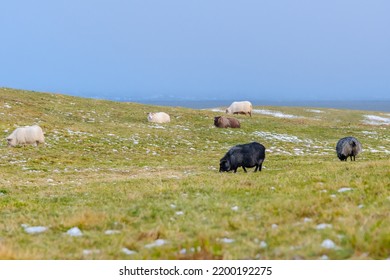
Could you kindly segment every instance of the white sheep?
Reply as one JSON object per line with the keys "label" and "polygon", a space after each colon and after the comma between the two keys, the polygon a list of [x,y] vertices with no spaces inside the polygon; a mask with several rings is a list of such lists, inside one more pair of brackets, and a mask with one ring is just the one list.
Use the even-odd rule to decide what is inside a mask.
{"label": "white sheep", "polygon": [[32,126],[20,127],[15,129],[7,138],[8,146],[14,147],[20,145],[32,144],[36,145],[43,144],[45,143],[45,139],[44,134],[41,128],[37,124]]}
{"label": "white sheep", "polygon": [[157,112],[155,113],[148,113],[148,114],[147,118],[149,122],[160,123],[165,123],[170,122],[170,117],[167,113],[163,112]]}
{"label": "white sheep", "polygon": [[226,110],[226,113],[229,114],[249,114],[251,117],[252,111],[252,106],[251,102],[247,101],[235,101],[237,102],[233,102]]}

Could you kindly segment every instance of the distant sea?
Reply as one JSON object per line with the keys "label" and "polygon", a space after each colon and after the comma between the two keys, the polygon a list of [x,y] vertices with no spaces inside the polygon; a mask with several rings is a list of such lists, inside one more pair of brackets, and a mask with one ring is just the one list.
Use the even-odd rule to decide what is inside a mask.
{"label": "distant sea", "polygon": [[[345,109],[390,112],[390,100],[379,101],[272,101],[250,100],[254,106],[279,106],[300,107],[323,108]],[[203,109],[221,107],[227,107],[231,104],[232,100],[150,100],[145,99],[141,100],[127,100],[125,101],[162,106],[183,107],[197,109]]]}

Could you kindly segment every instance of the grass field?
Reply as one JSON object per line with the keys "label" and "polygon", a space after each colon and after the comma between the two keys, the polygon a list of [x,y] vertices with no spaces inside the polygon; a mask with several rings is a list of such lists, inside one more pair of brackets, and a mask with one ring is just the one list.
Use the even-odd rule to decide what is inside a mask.
{"label": "grass field", "polygon": [[[3,136],[0,145],[0,215],[0,259],[325,259],[386,259],[390,257],[390,130],[388,113],[309,108],[277,107],[257,107],[252,117],[240,116],[241,129],[218,129],[213,126],[213,117],[225,113],[219,109],[198,110],[175,107],[163,107],[80,98],[63,95],[23,91],[1,88],[0,93],[0,131]],[[262,172],[255,172],[218,173],[219,160],[232,146],[253,141],[261,142],[267,149]],[[8,148],[5,139],[17,126],[39,124],[45,132],[46,146]],[[335,147],[337,140],[346,136],[354,136],[362,143],[363,151],[354,162],[340,162],[336,156]],[[165,111],[171,115],[171,123],[160,125],[148,123],[146,114],[155,111]],[[79,237],[68,234],[69,229],[79,230]]]}

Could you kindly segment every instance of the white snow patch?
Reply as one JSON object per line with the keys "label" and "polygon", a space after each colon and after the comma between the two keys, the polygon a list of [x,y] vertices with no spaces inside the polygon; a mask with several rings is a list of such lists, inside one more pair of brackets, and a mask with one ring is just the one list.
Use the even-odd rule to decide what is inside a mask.
{"label": "white snow patch", "polygon": [[320,259],[323,260],[329,260],[329,257],[326,255],[322,255]]}
{"label": "white snow patch", "polygon": [[307,109],[306,111],[314,113],[324,113],[324,111],[313,109]]}
{"label": "white snow patch", "polygon": [[278,225],[277,224],[273,224],[272,223],[271,228],[274,229],[278,228]]}
{"label": "white snow patch", "polygon": [[184,215],[184,212],[182,211],[178,211],[174,214],[181,216],[182,215]]}
{"label": "white snow patch", "polygon": [[88,249],[84,249],[86,250],[83,250],[83,255],[99,254],[101,251],[97,249],[91,249],[93,250]]}
{"label": "white snow patch", "polygon": [[105,233],[107,235],[119,234],[121,232],[118,230],[106,230]]}
{"label": "white snow patch", "polygon": [[338,190],[339,193],[344,192],[350,191],[354,189],[346,187],[345,187],[341,188]]}
{"label": "white snow patch", "polygon": [[44,226],[30,226],[23,224],[22,225],[22,226],[24,229],[26,233],[31,234],[35,234],[45,232],[48,228]]}
{"label": "white snow patch", "polygon": [[231,209],[231,210],[236,211],[238,211],[239,207],[237,206],[233,206]]}
{"label": "white snow patch", "polygon": [[268,245],[265,241],[261,241],[259,246],[261,247],[259,248],[267,248],[268,246]]}
{"label": "white snow patch", "polygon": [[320,230],[328,228],[332,228],[332,225],[331,224],[321,223],[322,224],[318,224],[316,227],[317,230]]}
{"label": "white snow patch", "polygon": [[374,115],[364,115],[365,119],[363,122],[363,123],[373,125],[390,125],[390,118],[382,117]]}
{"label": "white snow patch", "polygon": [[303,140],[299,138],[296,136],[285,134],[281,134],[268,132],[260,131],[256,131],[252,133],[256,135],[266,139],[267,140],[275,140],[284,142],[297,143],[307,143],[311,144],[314,142],[310,139],[305,139]]}
{"label": "white snow patch", "polygon": [[68,234],[70,236],[76,237],[81,236],[83,235],[81,231],[78,227],[74,227],[70,229],[65,233]]}
{"label": "white snow patch", "polygon": [[222,237],[221,242],[229,244],[234,242],[236,240],[228,238],[223,238]]}
{"label": "white snow patch", "polygon": [[151,125],[148,127],[153,128],[162,129],[166,129],[166,128],[160,125],[156,125],[152,126]]}
{"label": "white snow patch", "polygon": [[213,112],[225,112],[227,111],[220,108],[210,108],[212,109],[207,109]]}
{"label": "white snow patch", "polygon": [[336,247],[335,243],[331,240],[330,239],[326,239],[322,242],[321,247],[328,249],[335,249]]}
{"label": "white snow patch", "polygon": [[167,241],[163,239],[158,239],[153,242],[144,246],[146,248],[150,248],[157,247],[167,244]]}
{"label": "white snow patch", "polygon": [[127,255],[132,255],[138,253],[136,251],[130,250],[127,248],[122,248],[122,250],[121,251]]}
{"label": "white snow patch", "polygon": [[303,223],[307,223],[312,221],[312,219],[310,218],[305,217],[303,221],[305,222]]}
{"label": "white snow patch", "polygon": [[274,117],[283,118],[291,118],[289,119],[298,118],[306,118],[302,116],[298,116],[289,114],[285,114],[279,111],[266,110],[260,109],[256,109],[251,111],[254,113],[256,113],[265,115],[269,115]]}

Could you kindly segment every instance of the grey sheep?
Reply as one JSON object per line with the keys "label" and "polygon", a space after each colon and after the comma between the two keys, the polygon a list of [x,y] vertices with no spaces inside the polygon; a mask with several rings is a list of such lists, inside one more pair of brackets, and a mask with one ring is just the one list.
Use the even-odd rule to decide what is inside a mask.
{"label": "grey sheep", "polygon": [[337,154],[338,158],[342,161],[347,161],[347,160],[349,156],[351,160],[355,161],[355,156],[362,152],[362,146],[361,144],[356,138],[352,137],[346,137],[341,139],[337,142],[336,149]]}

